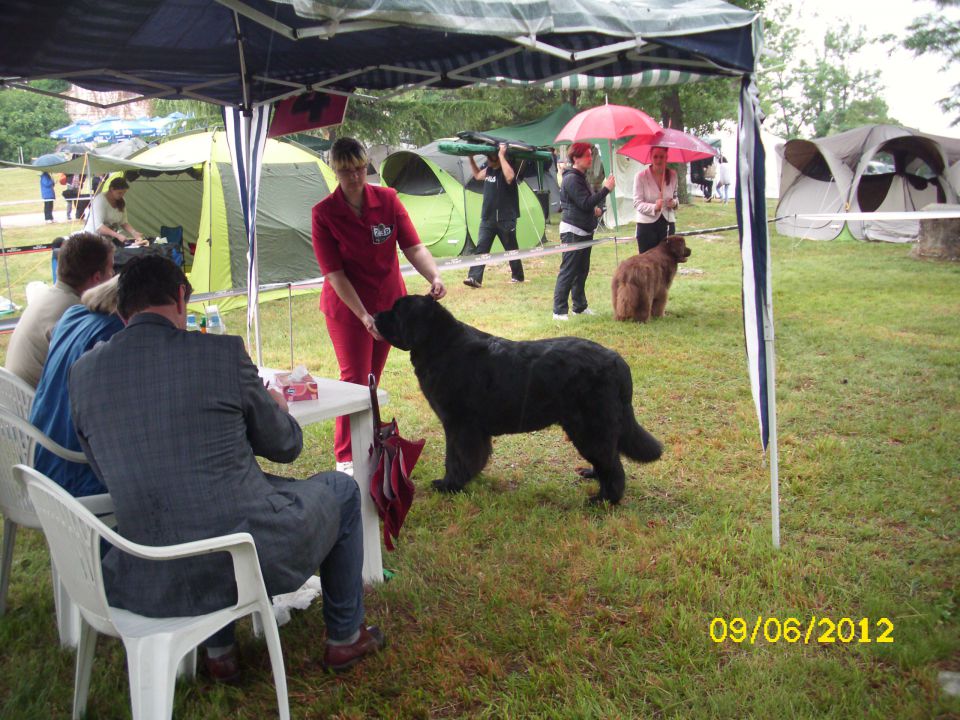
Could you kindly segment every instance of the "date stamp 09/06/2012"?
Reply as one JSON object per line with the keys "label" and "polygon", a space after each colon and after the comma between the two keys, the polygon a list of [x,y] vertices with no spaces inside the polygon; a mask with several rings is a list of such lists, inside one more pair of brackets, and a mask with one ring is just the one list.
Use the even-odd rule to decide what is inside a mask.
{"label": "date stamp 09/06/2012", "polygon": [[754,618],[733,617],[728,620],[722,617],[714,617],[709,624],[709,637],[714,643],[734,642],[754,645],[758,642],[775,643],[779,642],[809,644],[857,643],[862,644],[894,642],[894,623],[884,616],[876,619],[843,617],[837,620],[827,617],[813,615],[808,618],[788,617],[783,619],[758,615]]}

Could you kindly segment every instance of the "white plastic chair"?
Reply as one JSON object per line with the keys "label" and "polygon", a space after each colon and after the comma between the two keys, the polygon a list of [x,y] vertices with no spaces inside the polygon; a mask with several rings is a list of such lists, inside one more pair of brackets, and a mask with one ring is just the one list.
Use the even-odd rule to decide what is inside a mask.
{"label": "white plastic chair", "polygon": [[[149,547],[128,541],[106,526],[62,488],[32,468],[18,464],[14,469],[15,479],[24,484],[45,532],[54,564],[59,569],[61,582],[80,611],[81,621],[76,670],[73,718],[77,720],[85,711],[97,633],[121,638],[126,647],[133,719],[138,720],[170,720],[172,713],[177,666],[185,661],[195,669],[197,645],[230,622],[251,613],[260,619],[270,655],[281,720],[289,720],[288,696],[279,634],[261,573],[254,541],[249,533],[241,533],[164,547]],[[100,561],[101,538],[118,549],[133,556],[160,561],[228,551],[232,558],[238,598],[236,605],[204,615],[192,617],[149,618],[109,606],[105,592]]]}
{"label": "white plastic chair", "polygon": [[[41,524],[23,487],[13,481],[12,468],[15,464],[33,465],[35,446],[39,444],[59,457],[78,463],[87,463],[86,455],[65,448],[49,438],[37,428],[8,409],[0,407],[0,512],[3,516],[3,546],[0,558],[0,617],[5,612],[16,534],[19,526],[40,529]],[[60,585],[55,566],[53,570],[53,583],[58,631],[61,645],[65,647],[75,647],[79,639],[79,615]],[[113,512],[112,500],[108,494],[103,494],[81,498],[83,505],[98,515]]]}
{"label": "white plastic chair", "polygon": [[0,407],[9,409],[25,420],[29,419],[36,390],[18,376],[5,368],[0,367]]}

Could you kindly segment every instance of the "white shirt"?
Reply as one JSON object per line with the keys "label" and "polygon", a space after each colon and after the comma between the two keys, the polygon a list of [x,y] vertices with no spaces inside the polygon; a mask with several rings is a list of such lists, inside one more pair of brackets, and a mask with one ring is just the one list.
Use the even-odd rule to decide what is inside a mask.
{"label": "white shirt", "polygon": [[104,225],[115,231],[120,232],[123,226],[128,222],[125,209],[121,211],[111,206],[106,197],[105,193],[100,193],[91,202],[84,227],[84,231],[97,234],[100,227]]}

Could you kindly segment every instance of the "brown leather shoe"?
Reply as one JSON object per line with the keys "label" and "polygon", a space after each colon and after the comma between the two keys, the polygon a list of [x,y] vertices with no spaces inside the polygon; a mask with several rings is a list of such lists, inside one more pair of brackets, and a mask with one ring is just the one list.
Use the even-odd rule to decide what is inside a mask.
{"label": "brown leather shoe", "polygon": [[327,644],[324,654],[322,664],[325,669],[337,672],[342,672],[350,668],[369,655],[379,652],[385,645],[385,638],[383,633],[377,626],[361,627],[359,638],[353,644],[336,646]]}
{"label": "brown leather shoe", "polygon": [[239,680],[240,674],[240,668],[238,660],[236,648],[234,646],[228,653],[217,658],[204,657],[204,665],[207,673],[214,681],[229,684],[235,683]]}

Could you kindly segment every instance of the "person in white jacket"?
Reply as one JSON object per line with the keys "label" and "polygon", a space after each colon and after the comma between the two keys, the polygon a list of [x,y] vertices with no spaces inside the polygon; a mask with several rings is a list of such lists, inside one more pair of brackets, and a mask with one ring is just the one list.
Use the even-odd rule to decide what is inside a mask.
{"label": "person in white jacket", "polygon": [[679,205],[677,194],[678,177],[676,172],[666,167],[667,149],[658,147],[651,150],[651,165],[636,174],[634,182],[634,206],[637,211],[636,219],[637,225],[636,235],[639,253],[642,253],[655,247],[667,236],[675,233],[676,209]]}
{"label": "person in white jacket", "polygon": [[716,197],[726,204],[729,198],[729,189],[734,180],[732,164],[723,156],[721,156],[718,168],[716,182]]}

